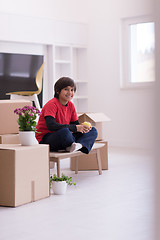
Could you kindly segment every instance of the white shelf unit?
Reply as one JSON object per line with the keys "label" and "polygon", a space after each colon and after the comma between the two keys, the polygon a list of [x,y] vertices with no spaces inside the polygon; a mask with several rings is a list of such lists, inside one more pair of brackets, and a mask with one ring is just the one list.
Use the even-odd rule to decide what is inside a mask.
{"label": "white shelf unit", "polygon": [[54,46],[54,55],[53,53],[54,61],[53,59],[54,65],[54,82],[56,82],[60,77],[65,76],[71,76],[71,47],[67,46]]}
{"label": "white shelf unit", "polygon": [[53,59],[53,65],[54,79],[54,83],[61,77],[65,76],[70,77],[74,80],[76,84],[77,90],[73,99],[74,104],[77,111],[78,112],[87,112],[88,110],[88,90],[87,69],[87,49],[86,47],[76,46],[77,47],[70,45],[71,46],[63,45],[56,45],[54,46]]}

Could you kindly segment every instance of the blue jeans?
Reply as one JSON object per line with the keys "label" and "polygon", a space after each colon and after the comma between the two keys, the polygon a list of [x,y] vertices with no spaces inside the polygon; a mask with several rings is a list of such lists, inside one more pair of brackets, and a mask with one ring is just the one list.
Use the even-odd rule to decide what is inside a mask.
{"label": "blue jeans", "polygon": [[68,128],[63,128],[52,133],[47,133],[47,134],[43,136],[42,141],[41,139],[40,144],[49,144],[50,148],[50,152],[51,151],[65,150],[67,146],[68,148],[74,142],[81,143],[83,147],[79,150],[82,151],[84,153],[88,154],[90,151],[96,139],[98,134],[96,128],[92,127],[90,131],[87,133],[83,133],[83,134],[79,132],[72,133]]}

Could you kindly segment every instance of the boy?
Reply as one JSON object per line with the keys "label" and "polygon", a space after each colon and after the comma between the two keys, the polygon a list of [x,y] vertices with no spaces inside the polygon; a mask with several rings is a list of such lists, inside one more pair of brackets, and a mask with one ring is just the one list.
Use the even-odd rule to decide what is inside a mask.
{"label": "boy", "polygon": [[74,82],[71,78],[67,77],[62,77],[55,83],[54,88],[55,93],[54,94],[54,98],[50,100],[46,103],[42,109],[37,126],[36,138],[40,144],[49,144],[50,148],[50,151],[60,151],[64,150],[66,151],[73,152],[79,150],[87,154],[89,153],[98,135],[97,130],[93,127],[89,127],[83,124],[79,124],[77,114],[74,105],[71,101],[76,91],[76,86]]}

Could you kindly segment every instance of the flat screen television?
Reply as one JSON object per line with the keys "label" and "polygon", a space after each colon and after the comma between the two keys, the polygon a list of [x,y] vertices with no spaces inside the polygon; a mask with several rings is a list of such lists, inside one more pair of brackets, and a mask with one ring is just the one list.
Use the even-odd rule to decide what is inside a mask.
{"label": "flat screen television", "polygon": [[[0,53],[0,99],[8,99],[11,97],[5,93],[9,92],[18,91],[32,91],[37,90],[37,88],[35,82],[35,78],[38,71],[43,62],[43,56],[41,55],[16,54],[13,53]],[[38,96],[41,107],[42,107],[42,91]]]}

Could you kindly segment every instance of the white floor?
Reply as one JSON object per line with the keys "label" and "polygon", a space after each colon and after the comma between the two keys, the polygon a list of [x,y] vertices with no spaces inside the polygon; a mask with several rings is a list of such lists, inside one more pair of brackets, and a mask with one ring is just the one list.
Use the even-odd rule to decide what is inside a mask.
{"label": "white floor", "polygon": [[153,160],[150,154],[135,150],[134,151],[122,149],[109,149],[109,171],[105,170],[102,175],[98,175],[98,171],[79,172],[77,176],[69,170],[69,160],[65,160],[62,167],[64,173],[72,177],[77,182],[77,187],[72,186],[68,187],[66,195],[52,195],[48,198],[32,203],[21,206],[16,208],[0,207],[0,240],[41,240],[45,239],[72,240],[84,240],[88,239],[97,240],[153,240],[154,208],[154,179]]}

